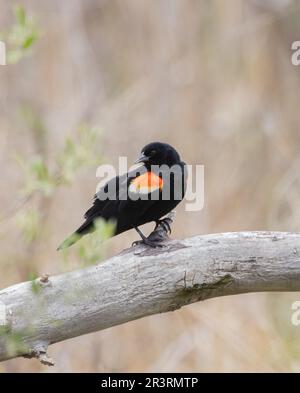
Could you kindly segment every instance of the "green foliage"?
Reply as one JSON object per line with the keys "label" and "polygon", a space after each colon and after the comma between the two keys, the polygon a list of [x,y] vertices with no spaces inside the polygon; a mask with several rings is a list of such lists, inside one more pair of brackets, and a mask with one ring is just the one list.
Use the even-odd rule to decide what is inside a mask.
{"label": "green foliage", "polygon": [[30,243],[37,239],[40,229],[40,216],[38,211],[32,207],[30,208],[19,212],[19,213],[16,218],[17,225],[18,225],[21,230],[23,235],[26,242]]}
{"label": "green foliage", "polygon": [[71,235],[66,239],[63,242],[59,247],[58,250],[64,250],[66,249],[78,241],[81,237],[79,234],[75,233],[74,233]]}
{"label": "green foliage", "polygon": [[41,156],[37,155],[27,160],[19,155],[17,155],[16,159],[20,167],[23,171],[24,179],[24,184],[21,191],[22,196],[29,196],[36,192],[40,192],[45,196],[50,196],[54,190],[56,185],[56,181],[52,174],[50,174],[49,170],[45,162]]}
{"label": "green foliage", "polygon": [[80,260],[84,265],[88,265],[93,264],[97,262],[102,259],[105,249],[102,243],[113,235],[115,228],[115,224],[113,221],[107,222],[102,219],[99,219],[94,223],[95,227],[95,231],[87,236],[83,237],[78,245],[76,249],[76,253]]}
{"label": "green foliage", "polygon": [[84,123],[78,127],[76,138],[68,136],[65,141],[64,147],[61,153],[58,157],[58,162],[60,170],[59,178],[61,183],[70,183],[74,178],[74,176],[79,169],[85,166],[95,165],[99,165],[100,161],[95,148],[98,138],[101,133],[100,129],[96,127],[90,127]]}
{"label": "green foliage", "polygon": [[[67,267],[69,263],[69,258],[71,254],[77,256],[82,266],[87,266],[99,262],[104,256],[106,250],[105,245],[103,242],[108,239],[113,235],[115,228],[115,222],[112,220],[108,222],[104,221],[104,220],[100,218],[94,222],[94,231],[88,234],[88,236],[72,235],[62,243],[65,247],[62,247],[62,253],[65,266]],[[73,248],[67,248],[69,244],[73,244],[73,240],[78,241]]]}
{"label": "green foliage", "polygon": [[21,59],[25,56],[31,53],[31,49],[39,37],[40,33],[38,28],[34,17],[27,14],[23,6],[17,5],[14,8],[14,13],[15,21],[13,25],[9,31],[2,33],[1,37],[7,41],[8,50],[7,53],[7,59],[8,63],[13,64],[17,63]]}
{"label": "green foliage", "polygon": [[[100,130],[95,127],[90,127],[86,125],[81,125],[75,133],[75,137],[68,136],[61,151],[57,155],[54,159],[53,169],[47,164],[45,158],[39,155],[36,155],[28,159],[16,154],[16,160],[23,172],[24,182],[21,192],[23,196],[27,197],[37,192],[41,193],[44,196],[48,197],[52,195],[56,188],[62,185],[70,184],[79,170],[92,165],[96,165],[100,163],[96,148]],[[38,123],[38,128],[44,130],[42,123]]]}
{"label": "green foliage", "polygon": [[37,281],[38,275],[34,272],[30,272],[29,275],[29,280],[31,284],[31,289],[34,294],[38,294],[40,292],[41,288],[41,287]]}
{"label": "green foliage", "polygon": [[[79,126],[72,136],[67,136],[61,149],[57,151],[51,161],[51,166],[43,155],[34,155],[28,159],[20,155],[16,155],[16,160],[23,174],[23,184],[20,191],[21,197],[29,198],[34,201],[37,195],[43,198],[51,198],[59,187],[70,185],[79,171],[90,166],[95,166],[100,164],[98,149],[99,139],[101,132],[99,128],[89,126],[85,124]],[[100,220],[95,225],[95,229],[94,233],[81,239],[74,247],[75,254],[85,265],[94,263],[100,260],[103,256],[104,246],[99,247],[99,242],[104,240],[110,237],[114,230],[114,224]],[[41,233],[41,218],[42,214],[33,202],[29,207],[17,214],[16,223],[21,230],[24,238],[27,243],[31,243],[38,240]],[[45,138],[46,128],[41,120],[30,108],[24,107],[22,113],[30,129],[34,131],[35,138],[40,142],[40,137]],[[65,248],[72,244],[77,240],[71,236],[63,243],[61,248]],[[66,263],[70,250],[68,249],[63,251],[62,255]],[[33,291],[35,288],[35,281],[33,280]]]}
{"label": "green foliage", "polygon": [[[47,130],[41,118],[34,112],[30,106],[22,106],[21,112],[23,120],[33,134],[38,153],[29,158],[19,155],[15,156],[23,175],[23,184],[20,191],[20,197],[31,201],[33,196],[38,195],[43,198],[51,198],[56,190],[61,186],[71,185],[78,171],[88,166],[101,164],[96,147],[100,133],[99,128],[89,126],[85,124],[79,126],[74,135],[66,137],[62,149],[58,151],[50,166],[44,154],[46,145],[45,140]],[[15,22],[8,31],[0,33],[0,39],[7,41],[7,63],[16,63],[25,56],[31,53],[31,49],[36,42],[40,35],[35,18],[27,13],[24,7],[17,4],[13,9]],[[41,232],[41,220],[42,212],[32,203],[16,215],[16,223],[23,235],[25,241],[29,244],[37,240]],[[96,236],[105,239],[112,230],[111,225],[102,223],[100,227],[96,229],[94,236],[80,244],[77,254],[86,263],[92,263],[99,258],[99,254],[94,250],[96,243]],[[39,290],[34,279],[32,279],[32,287],[34,291]]]}

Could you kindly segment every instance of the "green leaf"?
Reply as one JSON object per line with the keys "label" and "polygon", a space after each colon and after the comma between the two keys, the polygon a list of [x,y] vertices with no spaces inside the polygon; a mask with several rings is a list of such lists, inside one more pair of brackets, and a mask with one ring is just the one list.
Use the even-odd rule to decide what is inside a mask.
{"label": "green leaf", "polygon": [[16,5],[14,8],[14,11],[15,17],[17,21],[20,25],[25,25],[26,23],[26,13],[24,7],[20,5]]}
{"label": "green leaf", "polygon": [[31,289],[34,294],[38,294],[41,290],[41,287],[37,281],[38,275],[34,272],[30,272],[29,275],[29,280],[31,283]]}
{"label": "green leaf", "polygon": [[29,49],[37,39],[37,35],[36,32],[31,32],[31,34],[30,34],[26,37],[25,38],[22,44],[22,48],[25,49]]}
{"label": "green leaf", "polygon": [[28,16],[23,6],[17,5],[14,9],[15,22],[9,30],[4,33],[5,38],[7,42],[7,59],[8,63],[14,64],[18,62],[23,57],[30,53],[30,50],[39,37],[40,33],[39,29],[37,27],[35,20],[32,16]]}

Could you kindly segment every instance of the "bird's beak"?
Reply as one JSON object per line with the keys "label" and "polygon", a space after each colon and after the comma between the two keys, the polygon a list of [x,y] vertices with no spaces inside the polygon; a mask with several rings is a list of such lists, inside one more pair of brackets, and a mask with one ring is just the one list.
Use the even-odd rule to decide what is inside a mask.
{"label": "bird's beak", "polygon": [[135,164],[140,163],[144,163],[148,161],[149,161],[149,157],[148,157],[142,152],[138,158],[134,163]]}

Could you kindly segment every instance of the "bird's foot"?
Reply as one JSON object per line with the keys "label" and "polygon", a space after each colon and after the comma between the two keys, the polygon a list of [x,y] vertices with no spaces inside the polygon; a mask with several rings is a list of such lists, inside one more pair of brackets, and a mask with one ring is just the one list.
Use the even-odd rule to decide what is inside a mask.
{"label": "bird's foot", "polygon": [[172,221],[173,220],[168,217],[166,217],[164,218],[156,221],[156,225],[154,229],[155,232],[159,226],[163,226],[162,227],[166,233],[167,234],[171,234],[171,225],[170,225]]}
{"label": "bird's foot", "polygon": [[136,228],[136,229],[142,238],[142,240],[136,241],[132,243],[132,246],[140,245],[142,244],[147,245],[154,248],[162,248],[166,247],[165,241],[169,240],[169,236],[167,235],[171,233],[171,224],[173,221],[175,216],[175,212],[170,212],[165,218],[156,221],[156,225],[152,233],[147,237],[142,234],[138,228]]}
{"label": "bird's foot", "polygon": [[162,248],[167,247],[159,241],[158,242],[152,241],[147,238],[146,238],[142,240],[135,241],[132,243],[132,247],[140,245],[145,245],[149,246],[153,248]]}

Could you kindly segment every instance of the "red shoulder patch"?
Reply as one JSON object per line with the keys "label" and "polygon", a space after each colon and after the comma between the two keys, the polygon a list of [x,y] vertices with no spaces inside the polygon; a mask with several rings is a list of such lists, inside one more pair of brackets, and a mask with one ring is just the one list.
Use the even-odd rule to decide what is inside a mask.
{"label": "red shoulder patch", "polygon": [[129,187],[129,191],[139,193],[149,193],[159,189],[161,190],[163,187],[163,179],[154,173],[152,172],[147,172],[135,178],[131,183]]}

